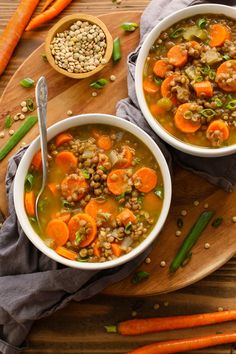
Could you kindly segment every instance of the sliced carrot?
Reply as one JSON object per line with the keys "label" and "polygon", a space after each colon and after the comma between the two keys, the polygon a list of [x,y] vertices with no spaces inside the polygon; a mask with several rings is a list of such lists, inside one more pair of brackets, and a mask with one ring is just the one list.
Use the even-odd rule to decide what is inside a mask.
{"label": "sliced carrot", "polygon": [[107,135],[102,135],[98,137],[96,143],[99,148],[102,149],[106,151],[111,149],[113,144],[112,145],[112,141],[111,138]]}
{"label": "sliced carrot", "polygon": [[52,195],[57,196],[58,194],[57,184],[55,183],[48,183],[47,186],[52,194]]}
{"label": "sliced carrot", "polygon": [[57,147],[62,145],[72,140],[73,140],[73,136],[69,133],[63,133],[59,134],[56,138],[55,143]]}
{"label": "sliced carrot", "polygon": [[169,65],[168,61],[161,59],[157,61],[156,61],[153,68],[153,71],[155,75],[160,77],[163,78],[164,78],[166,73],[169,69]]}
{"label": "sliced carrot", "polygon": [[169,76],[164,80],[163,81],[161,87],[161,94],[164,98],[165,97],[171,98],[173,105],[176,105],[177,101],[176,96],[172,94],[171,89],[171,83],[173,80],[174,79],[180,75],[177,73]]}
{"label": "sliced carrot", "polygon": [[39,170],[42,168],[42,158],[41,151],[38,151],[34,156],[31,163],[33,165],[34,169],[38,171]]}
{"label": "sliced carrot", "polygon": [[96,239],[93,246],[93,252],[96,257],[100,257],[101,255],[101,248],[99,247],[99,243],[97,239]]}
{"label": "sliced carrot", "polygon": [[231,33],[229,29],[225,26],[219,23],[218,23],[210,26],[210,38],[209,45],[212,47],[216,47],[221,46],[224,44],[225,40],[230,39],[231,35]]}
{"label": "sliced carrot", "polygon": [[63,152],[59,152],[56,156],[55,161],[58,167],[62,169],[64,172],[68,172],[71,170],[76,168],[77,166],[78,159],[77,158],[72,152],[66,151],[61,151]]}
{"label": "sliced carrot", "polygon": [[93,128],[91,132],[92,136],[96,139],[98,139],[102,134],[102,133],[99,129],[95,128]]}
{"label": "sliced carrot", "polygon": [[57,213],[51,217],[56,218],[63,221],[63,222],[68,223],[71,217],[71,213],[69,212],[59,212]]}
{"label": "sliced carrot", "polygon": [[152,78],[147,77],[147,78],[144,79],[143,84],[143,88],[145,92],[151,95],[155,95],[160,89],[160,87],[153,82]]}
{"label": "sliced carrot", "polygon": [[57,253],[63,257],[71,260],[75,260],[78,256],[79,255],[75,252],[64,247],[60,246],[55,249],[56,253]]}
{"label": "sliced carrot", "polygon": [[112,171],[108,174],[107,181],[107,186],[110,192],[116,195],[119,195],[125,193],[129,188],[127,173],[127,171],[123,169],[117,169]]}
{"label": "sliced carrot", "polygon": [[124,209],[117,215],[116,219],[122,223],[123,225],[127,225],[129,222],[134,223],[138,222],[136,217],[130,209],[126,208]]}
{"label": "sliced carrot", "polygon": [[186,328],[190,328],[208,325],[230,321],[236,320],[236,310],[231,310],[227,311],[198,314],[178,316],[164,317],[160,317],[137,319],[129,320],[118,323],[118,331],[121,335],[130,336],[140,335],[148,333],[157,333],[162,331],[166,331]]}
{"label": "sliced carrot", "polygon": [[117,163],[116,166],[118,168],[127,168],[131,166],[133,159],[134,154],[135,154],[133,149],[132,149],[128,146],[123,146],[121,156],[122,154],[122,157],[123,161]]}
{"label": "sliced carrot", "polygon": [[50,220],[48,224],[47,223],[46,232],[47,236],[51,238],[55,241],[58,246],[62,246],[68,241],[69,237],[69,230],[67,224],[63,221],[59,219],[55,218],[55,219]]}
{"label": "sliced carrot", "polygon": [[89,188],[89,186],[87,182],[83,176],[80,176],[76,174],[71,174],[67,176],[66,176],[61,183],[61,191],[63,196],[66,197],[72,196],[73,194],[77,194],[77,201],[83,198],[84,194],[86,193]]}
{"label": "sliced carrot", "polygon": [[234,86],[226,86],[220,81],[218,79],[219,74],[226,73],[235,74],[236,72],[236,60],[228,60],[224,62],[218,67],[216,74],[216,81],[219,87],[223,90],[227,92],[235,92],[236,90],[236,85]]}
{"label": "sliced carrot", "polygon": [[117,206],[116,202],[112,199],[104,200],[104,202],[99,202],[95,199],[91,199],[85,207],[85,213],[89,214],[91,216],[96,220],[98,214],[101,213],[109,213],[113,215],[117,213]]}
{"label": "sliced carrot", "polygon": [[212,97],[213,95],[213,88],[210,81],[200,81],[202,82],[198,82],[193,85],[194,89],[196,93],[197,97]]}
{"label": "sliced carrot", "polygon": [[201,126],[201,123],[199,122],[192,122],[192,120],[184,118],[184,114],[189,111],[190,111],[191,105],[191,103],[184,103],[179,106],[175,114],[174,118],[175,126],[181,131],[185,133],[193,133],[197,131]]}
{"label": "sliced carrot", "polygon": [[148,345],[135,349],[127,354],[167,354],[188,352],[197,349],[205,348],[222,344],[231,343],[236,342],[236,332],[231,332],[233,333],[212,334],[205,336],[191,338],[179,339],[172,340],[159,342]]}
{"label": "sliced carrot", "polygon": [[25,192],[24,201],[26,211],[28,215],[32,217],[35,216],[35,196],[34,191],[29,191],[31,192]]}
{"label": "sliced carrot", "polygon": [[69,235],[70,241],[74,241],[76,238],[76,232],[80,231],[81,225],[80,221],[86,221],[86,223],[90,230],[88,234],[86,234],[86,238],[81,242],[80,241],[79,247],[85,247],[92,243],[96,236],[97,232],[97,228],[95,220],[89,215],[85,213],[78,213],[71,218],[68,224],[69,230]]}
{"label": "sliced carrot", "polygon": [[191,47],[195,48],[193,49],[201,50],[201,46],[199,42],[195,41],[191,41],[187,43],[190,43]]}
{"label": "sliced carrot", "polygon": [[158,106],[156,103],[152,103],[149,107],[150,110],[154,117],[158,117],[158,116],[163,114],[167,112],[166,111],[163,107]]}
{"label": "sliced carrot", "polygon": [[113,254],[117,257],[121,256],[122,252],[122,250],[119,245],[115,243],[111,243],[111,247]]}
{"label": "sliced carrot", "polygon": [[216,136],[212,133],[217,132],[217,139],[220,143],[228,139],[229,137],[229,128],[227,124],[223,121],[219,119],[218,120],[212,121],[209,125],[206,132],[206,137],[210,140],[212,140],[216,139]]}
{"label": "sliced carrot", "polygon": [[185,65],[187,63],[188,59],[188,54],[186,49],[180,45],[177,44],[170,48],[167,54],[170,64],[171,64],[177,67],[181,67]]}
{"label": "sliced carrot", "polygon": [[153,211],[154,209],[157,213],[161,208],[162,204],[162,202],[161,198],[160,198],[153,193],[155,192],[150,192],[144,195],[143,204],[143,208],[147,210]]}
{"label": "sliced carrot", "polygon": [[157,175],[156,171],[150,168],[146,167],[142,167],[135,172],[132,178],[134,183],[134,186],[141,192],[147,193],[154,189],[157,183]]}

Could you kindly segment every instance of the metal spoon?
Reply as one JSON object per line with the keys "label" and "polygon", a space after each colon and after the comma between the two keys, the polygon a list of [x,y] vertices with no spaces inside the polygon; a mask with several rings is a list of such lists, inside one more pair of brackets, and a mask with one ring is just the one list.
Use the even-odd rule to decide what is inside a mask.
{"label": "metal spoon", "polygon": [[46,79],[42,76],[37,82],[35,92],[37,108],[38,118],[40,137],[40,142],[42,158],[42,181],[41,188],[37,196],[35,204],[36,218],[37,222],[40,228],[40,222],[38,212],[38,204],[45,187],[48,175],[48,161],[47,138],[46,121],[47,107],[48,91]]}

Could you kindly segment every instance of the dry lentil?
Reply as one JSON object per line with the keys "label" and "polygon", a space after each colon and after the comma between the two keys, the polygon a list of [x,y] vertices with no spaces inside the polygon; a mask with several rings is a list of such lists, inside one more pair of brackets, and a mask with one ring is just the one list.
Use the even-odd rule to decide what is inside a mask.
{"label": "dry lentil", "polygon": [[74,113],[70,110],[68,110],[67,113],[68,116],[70,116]]}
{"label": "dry lentil", "polygon": [[136,317],[137,316],[137,312],[136,311],[132,311],[131,315],[133,316],[131,317]]}
{"label": "dry lentil", "polygon": [[199,205],[199,201],[197,200],[195,200],[193,204],[195,205],[193,206],[198,206]]}
{"label": "dry lentil", "polygon": [[175,234],[176,234],[177,237],[181,235],[182,232],[179,230],[177,230]]}
{"label": "dry lentil", "polygon": [[92,92],[92,96],[95,97],[98,95],[97,92],[93,91],[95,92]]}
{"label": "dry lentil", "polygon": [[0,134],[0,138],[4,138],[5,134],[4,131],[1,131]]}
{"label": "dry lentil", "polygon": [[209,249],[210,248],[210,244],[209,243],[205,243],[204,247],[205,249]]}
{"label": "dry lentil", "polygon": [[235,223],[236,223],[236,216],[233,216],[232,218],[232,222]]}
{"label": "dry lentil", "polygon": [[218,307],[218,311],[220,312],[224,311],[224,308],[222,307]]}
{"label": "dry lentil", "polygon": [[181,210],[181,214],[182,216],[186,216],[187,215],[187,211],[185,210]]}
{"label": "dry lentil", "polygon": [[115,75],[111,75],[110,77],[110,81],[112,81],[112,82],[116,80],[116,76]]}
{"label": "dry lentil", "polygon": [[13,135],[15,131],[12,129],[10,130],[9,131],[9,135]]}
{"label": "dry lentil", "polygon": [[20,107],[26,107],[27,106],[26,101],[22,101],[20,105],[22,106]]}
{"label": "dry lentil", "polygon": [[148,256],[145,260],[146,265],[147,264],[150,264],[151,262],[151,260]]}
{"label": "dry lentil", "polygon": [[153,305],[154,310],[158,310],[160,307],[160,305],[156,303],[156,304]]}
{"label": "dry lentil", "polygon": [[209,204],[207,203],[206,204],[205,202],[204,207],[206,210],[209,206]]}
{"label": "dry lentil", "polygon": [[166,262],[165,261],[161,261],[160,264],[161,267],[165,267],[166,266]]}
{"label": "dry lentil", "polygon": [[28,108],[25,106],[23,107],[22,108],[22,112],[24,113],[28,112]]}

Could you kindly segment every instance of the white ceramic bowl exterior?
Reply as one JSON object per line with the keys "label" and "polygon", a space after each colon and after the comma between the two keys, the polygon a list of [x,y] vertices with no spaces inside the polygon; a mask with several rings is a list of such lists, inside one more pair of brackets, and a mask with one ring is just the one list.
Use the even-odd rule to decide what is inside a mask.
{"label": "white ceramic bowl exterior", "polygon": [[208,14],[216,14],[228,16],[236,20],[236,9],[232,7],[214,4],[207,4],[203,5],[197,5],[185,8],[174,13],[164,19],[158,24],[153,29],[145,39],[138,56],[136,65],[135,78],[135,84],[136,92],[139,104],[144,116],[149,124],[156,133],[161,138],[169,144],[179,150],[191,155],[206,157],[215,157],[233,154],[236,150],[236,144],[229,146],[215,149],[197,146],[188,144],[176,138],[168,133],[162,126],[152,115],[146,102],[143,90],[143,73],[144,65],[150,49],[153,44],[162,32],[174,24],[186,18],[201,14],[203,15]]}
{"label": "white ceramic bowl exterior", "polygon": [[167,217],[170,205],[172,191],[171,180],[168,166],[160,150],[153,140],[143,131],[133,124],[120,118],[111,115],[101,114],[84,114],[65,119],[55,124],[48,129],[48,140],[52,139],[56,135],[72,127],[90,124],[104,124],[109,125],[123,129],[133,134],[144,143],[148,147],[155,157],[160,167],[163,177],[165,194],[162,211],[156,224],[151,232],[143,242],[129,253],[114,260],[101,263],[85,263],[73,261],[60,256],[53,250],[47,247],[39,235],[35,232],[30,223],[27,216],[24,205],[24,182],[34,154],[40,149],[40,141],[39,137],[33,141],[25,153],[20,163],[15,177],[14,186],[14,201],[17,217],[25,233],[33,244],[43,253],[52,259],[67,266],[80,269],[93,270],[98,270],[117,266],[129,261],[144,251],[154,240],[160,231]]}

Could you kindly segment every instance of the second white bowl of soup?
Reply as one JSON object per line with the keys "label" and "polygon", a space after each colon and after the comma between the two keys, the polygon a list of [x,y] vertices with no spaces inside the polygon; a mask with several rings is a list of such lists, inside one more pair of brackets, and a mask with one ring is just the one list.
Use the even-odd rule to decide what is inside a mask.
{"label": "second white bowl of soup", "polygon": [[135,86],[140,107],[147,121],[156,133],[164,140],[177,149],[192,155],[208,157],[214,157],[232,154],[236,151],[236,19],[236,9],[226,6],[214,4],[210,5],[198,5],[186,8],[170,15],[158,24],[154,28],[146,38],[141,48],[137,59],[135,77]]}

